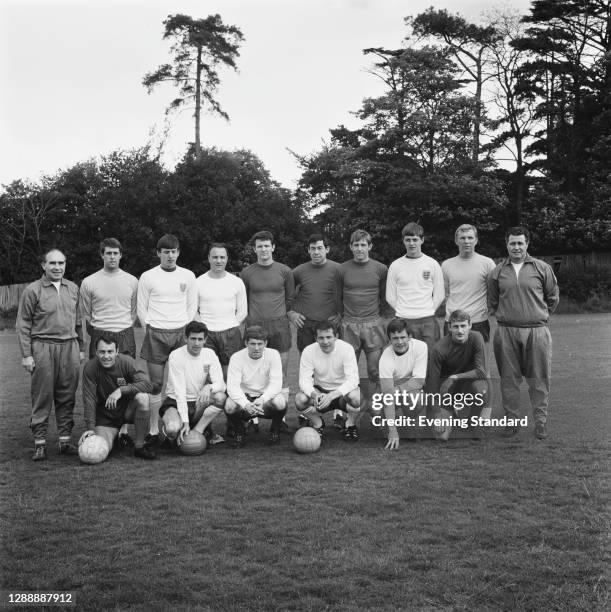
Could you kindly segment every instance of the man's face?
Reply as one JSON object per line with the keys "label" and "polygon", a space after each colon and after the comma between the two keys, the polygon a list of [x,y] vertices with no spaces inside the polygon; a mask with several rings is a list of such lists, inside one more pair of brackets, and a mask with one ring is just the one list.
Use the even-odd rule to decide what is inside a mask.
{"label": "man's face", "polygon": [[524,261],[526,257],[528,245],[528,242],[523,234],[521,235],[509,235],[507,242],[507,247],[509,256],[512,263],[520,263]]}
{"label": "man's face", "polygon": [[316,265],[321,265],[325,263],[329,248],[325,246],[323,241],[321,240],[314,243],[310,243],[308,248],[308,252],[310,256],[312,263]]}
{"label": "man's face", "polygon": [[115,342],[107,343],[102,340],[100,340],[97,345],[96,350],[96,354],[99,361],[103,368],[108,369],[112,368],[116,362],[117,354],[117,350]]}
{"label": "man's face", "polygon": [[224,272],[228,261],[228,257],[226,249],[219,247],[215,247],[210,250],[208,258],[210,265],[210,269],[215,272]]}
{"label": "man's face", "polygon": [[157,251],[157,254],[159,258],[161,268],[168,271],[171,271],[175,269],[177,265],[177,260],[179,256],[179,248],[168,249],[170,248],[163,248]]}
{"label": "man's face", "polygon": [[193,356],[198,356],[201,352],[205,344],[206,336],[204,332],[191,332],[187,338],[187,351]]}
{"label": "man's face", "polygon": [[406,249],[406,253],[407,257],[413,258],[417,258],[421,256],[421,247],[423,242],[423,238],[418,236],[412,235],[405,235],[403,238],[403,243]]}
{"label": "man's face", "polygon": [[251,338],[246,342],[246,346],[248,351],[248,356],[252,359],[260,359],[263,355],[264,350],[268,342],[263,340]]}
{"label": "man's face", "polygon": [[273,253],[275,249],[275,245],[272,244],[271,240],[261,240],[257,239],[255,242],[255,252],[257,256],[257,260],[259,264],[266,265],[270,265],[273,261]]}
{"label": "man's face", "polygon": [[353,259],[358,262],[367,262],[369,259],[369,253],[372,247],[372,244],[367,242],[364,238],[351,243],[350,248],[353,254]]}
{"label": "man's face", "polygon": [[450,323],[450,333],[453,341],[461,344],[467,342],[469,332],[472,326],[470,321],[454,321]]}
{"label": "man's face", "polygon": [[459,250],[459,255],[463,256],[467,256],[473,254],[478,241],[473,230],[466,230],[459,232],[455,240]]}
{"label": "man's face", "polygon": [[391,332],[389,339],[395,354],[400,355],[404,354],[408,351],[409,345],[409,341],[410,337],[406,329],[398,332]]}
{"label": "man's face", "polygon": [[336,336],[332,328],[324,330],[317,330],[316,337],[316,341],[323,352],[327,354],[333,352],[336,340]]}
{"label": "man's face", "polygon": [[110,247],[105,247],[104,252],[101,256],[103,262],[103,266],[105,270],[109,271],[113,271],[118,269],[122,255],[120,250],[118,248]]}
{"label": "man's face", "polygon": [[58,250],[53,250],[46,254],[45,262],[42,265],[43,270],[47,279],[52,282],[60,281],[64,277],[66,263],[66,259],[62,252]]}

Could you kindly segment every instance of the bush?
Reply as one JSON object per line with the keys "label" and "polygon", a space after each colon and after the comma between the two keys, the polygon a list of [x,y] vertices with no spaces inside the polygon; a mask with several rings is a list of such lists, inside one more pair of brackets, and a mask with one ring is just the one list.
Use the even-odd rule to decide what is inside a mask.
{"label": "bush", "polygon": [[567,270],[559,270],[558,275],[558,281],[560,288],[561,296],[571,299],[578,303],[609,302],[611,293],[611,270],[601,266],[588,266],[581,271]]}

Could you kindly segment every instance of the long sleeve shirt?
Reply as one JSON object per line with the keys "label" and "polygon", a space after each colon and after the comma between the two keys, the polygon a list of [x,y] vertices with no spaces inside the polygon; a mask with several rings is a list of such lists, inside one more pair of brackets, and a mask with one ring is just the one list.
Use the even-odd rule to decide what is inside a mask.
{"label": "long sleeve shirt", "polygon": [[415,319],[433,316],[445,298],[444,282],[441,267],[435,260],[423,253],[419,258],[402,257],[392,262],[389,268],[386,289],[386,299],[389,305],[395,309],[397,317]]}
{"label": "long sleeve shirt", "polygon": [[241,279],[227,272],[222,278],[215,278],[206,273],[197,278],[198,302],[198,310],[199,320],[205,323],[209,330],[215,332],[227,330],[239,326],[247,317],[247,299],[245,285]]}
{"label": "long sleeve shirt", "polygon": [[212,392],[224,391],[226,387],[223,377],[222,367],[216,354],[210,348],[203,348],[198,356],[194,356],[189,353],[185,345],[171,352],[168,361],[168,378],[166,388],[166,395],[176,400],[178,412],[184,424],[189,422],[188,411],[188,402],[196,400],[200,391],[210,380]]}
{"label": "long sleeve shirt", "polygon": [[117,403],[122,409],[138,393],[149,393],[153,391],[153,385],[145,373],[129,355],[118,354],[114,365],[110,368],[103,367],[97,357],[88,361],[83,370],[82,390],[83,396],[84,418],[87,429],[94,429],[97,414],[106,410],[105,403],[109,395],[113,393],[117,388],[121,388],[121,396]]}
{"label": "long sleeve shirt", "polygon": [[123,330],[132,326],[137,316],[137,300],[138,280],[132,275],[122,270],[109,273],[103,269],[85,278],[81,284],[80,295],[84,318],[95,328],[107,331],[116,332]]}
{"label": "long sleeve shirt", "polygon": [[439,391],[442,381],[452,375],[463,374],[465,378],[476,380],[487,378],[486,352],[483,337],[479,332],[470,331],[466,343],[455,342],[449,334],[436,343],[430,354],[427,374],[426,389],[433,394]]}
{"label": "long sleeve shirt", "polygon": [[358,262],[353,259],[343,263],[340,268],[342,284],[343,316],[354,319],[370,319],[382,316],[389,310],[385,299],[388,267],[377,260],[370,259],[365,262]]}
{"label": "long sleeve shirt", "polygon": [[248,301],[248,319],[254,321],[267,321],[284,317],[291,308],[295,292],[295,286],[292,271],[288,266],[274,261],[269,265],[265,266],[255,263],[243,270],[240,277],[246,286]]}
{"label": "long sleeve shirt", "polygon": [[557,281],[552,269],[547,263],[527,255],[523,264],[517,275],[515,270],[509,258],[497,265],[488,278],[488,302],[491,312],[496,314],[497,321],[501,325],[513,327],[538,327],[546,325],[550,314],[554,312],[559,302],[559,291]]}
{"label": "long sleeve shirt", "polygon": [[275,349],[265,348],[262,357],[258,359],[251,359],[248,354],[248,349],[246,348],[233,354],[230,359],[227,374],[227,395],[243,409],[249,402],[247,395],[260,397],[264,404],[282,391],[282,367],[280,355]]}
{"label": "long sleeve shirt", "polygon": [[316,342],[308,346],[302,352],[299,369],[299,386],[303,393],[310,397],[316,385],[327,391],[338,391],[343,396],[359,386],[359,372],[354,350],[351,345],[337,338],[332,353],[325,353]]}
{"label": "long sleeve shirt", "polygon": [[79,300],[79,290],[76,284],[68,280],[62,278],[58,289],[44,274],[43,277],[27,286],[22,294],[17,314],[16,327],[21,354],[24,358],[32,356],[32,341],[36,340],[45,341],[68,341],[77,338],[80,351],[84,351],[84,345]]}
{"label": "long sleeve shirt", "polygon": [[179,329],[195,318],[198,304],[198,296],[195,275],[190,270],[177,266],[173,271],[167,271],[158,266],[143,273],[138,284],[137,307],[138,317],[142,326],[149,325],[154,328],[163,329]]}
{"label": "long sleeve shirt", "polygon": [[297,266],[293,272],[297,292],[292,309],[312,321],[325,321],[338,315],[342,311],[341,296],[341,285],[340,264],[327,259],[324,264],[319,265],[309,262]]}
{"label": "long sleeve shirt", "polygon": [[464,258],[458,256],[445,260],[441,266],[444,278],[445,294],[447,298],[446,307],[446,321],[448,321],[452,312],[458,309],[464,310],[470,315],[472,324],[487,321],[488,315],[487,295],[488,287],[487,281],[489,273],[497,266],[492,259],[475,252],[472,257]]}
{"label": "long sleeve shirt", "polygon": [[409,340],[407,352],[397,356],[392,346],[389,346],[384,349],[379,362],[379,373],[381,384],[388,388],[397,386],[410,380],[414,380],[414,388],[421,388],[424,384],[427,372],[428,347],[425,342],[413,338]]}

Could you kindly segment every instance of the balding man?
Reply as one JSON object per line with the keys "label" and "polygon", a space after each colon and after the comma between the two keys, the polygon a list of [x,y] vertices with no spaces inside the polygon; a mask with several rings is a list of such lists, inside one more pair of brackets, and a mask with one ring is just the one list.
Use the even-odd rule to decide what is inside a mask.
{"label": "balding man", "polygon": [[79,379],[79,364],[84,358],[84,347],[79,307],[79,291],[77,285],[65,279],[66,257],[59,249],[51,249],[42,256],[41,263],[44,274],[40,279],[27,286],[22,295],[18,312],[16,326],[22,358],[22,365],[31,375],[32,414],[30,424],[35,444],[34,461],[41,461],[47,458],[46,442],[49,416],[54,405],[58,433],[60,454],[75,454],[79,451],[71,442],[76,391]]}

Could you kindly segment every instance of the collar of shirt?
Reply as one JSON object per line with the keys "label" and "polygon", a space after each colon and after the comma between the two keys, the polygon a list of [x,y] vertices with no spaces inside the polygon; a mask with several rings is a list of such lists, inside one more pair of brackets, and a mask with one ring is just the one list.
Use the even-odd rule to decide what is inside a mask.
{"label": "collar of shirt", "polygon": [[[534,260],[534,258],[527,253],[527,254],[525,258],[522,262],[519,263],[532,263]],[[503,262],[502,266],[507,266],[512,264],[514,262],[512,262],[510,257],[507,257]]]}
{"label": "collar of shirt", "polygon": [[[48,287],[52,285],[53,285],[53,281],[51,281],[47,278],[45,274],[43,274],[41,278],[41,282],[43,286]],[[67,284],[64,278],[62,277],[59,282],[63,285],[67,285]]]}

